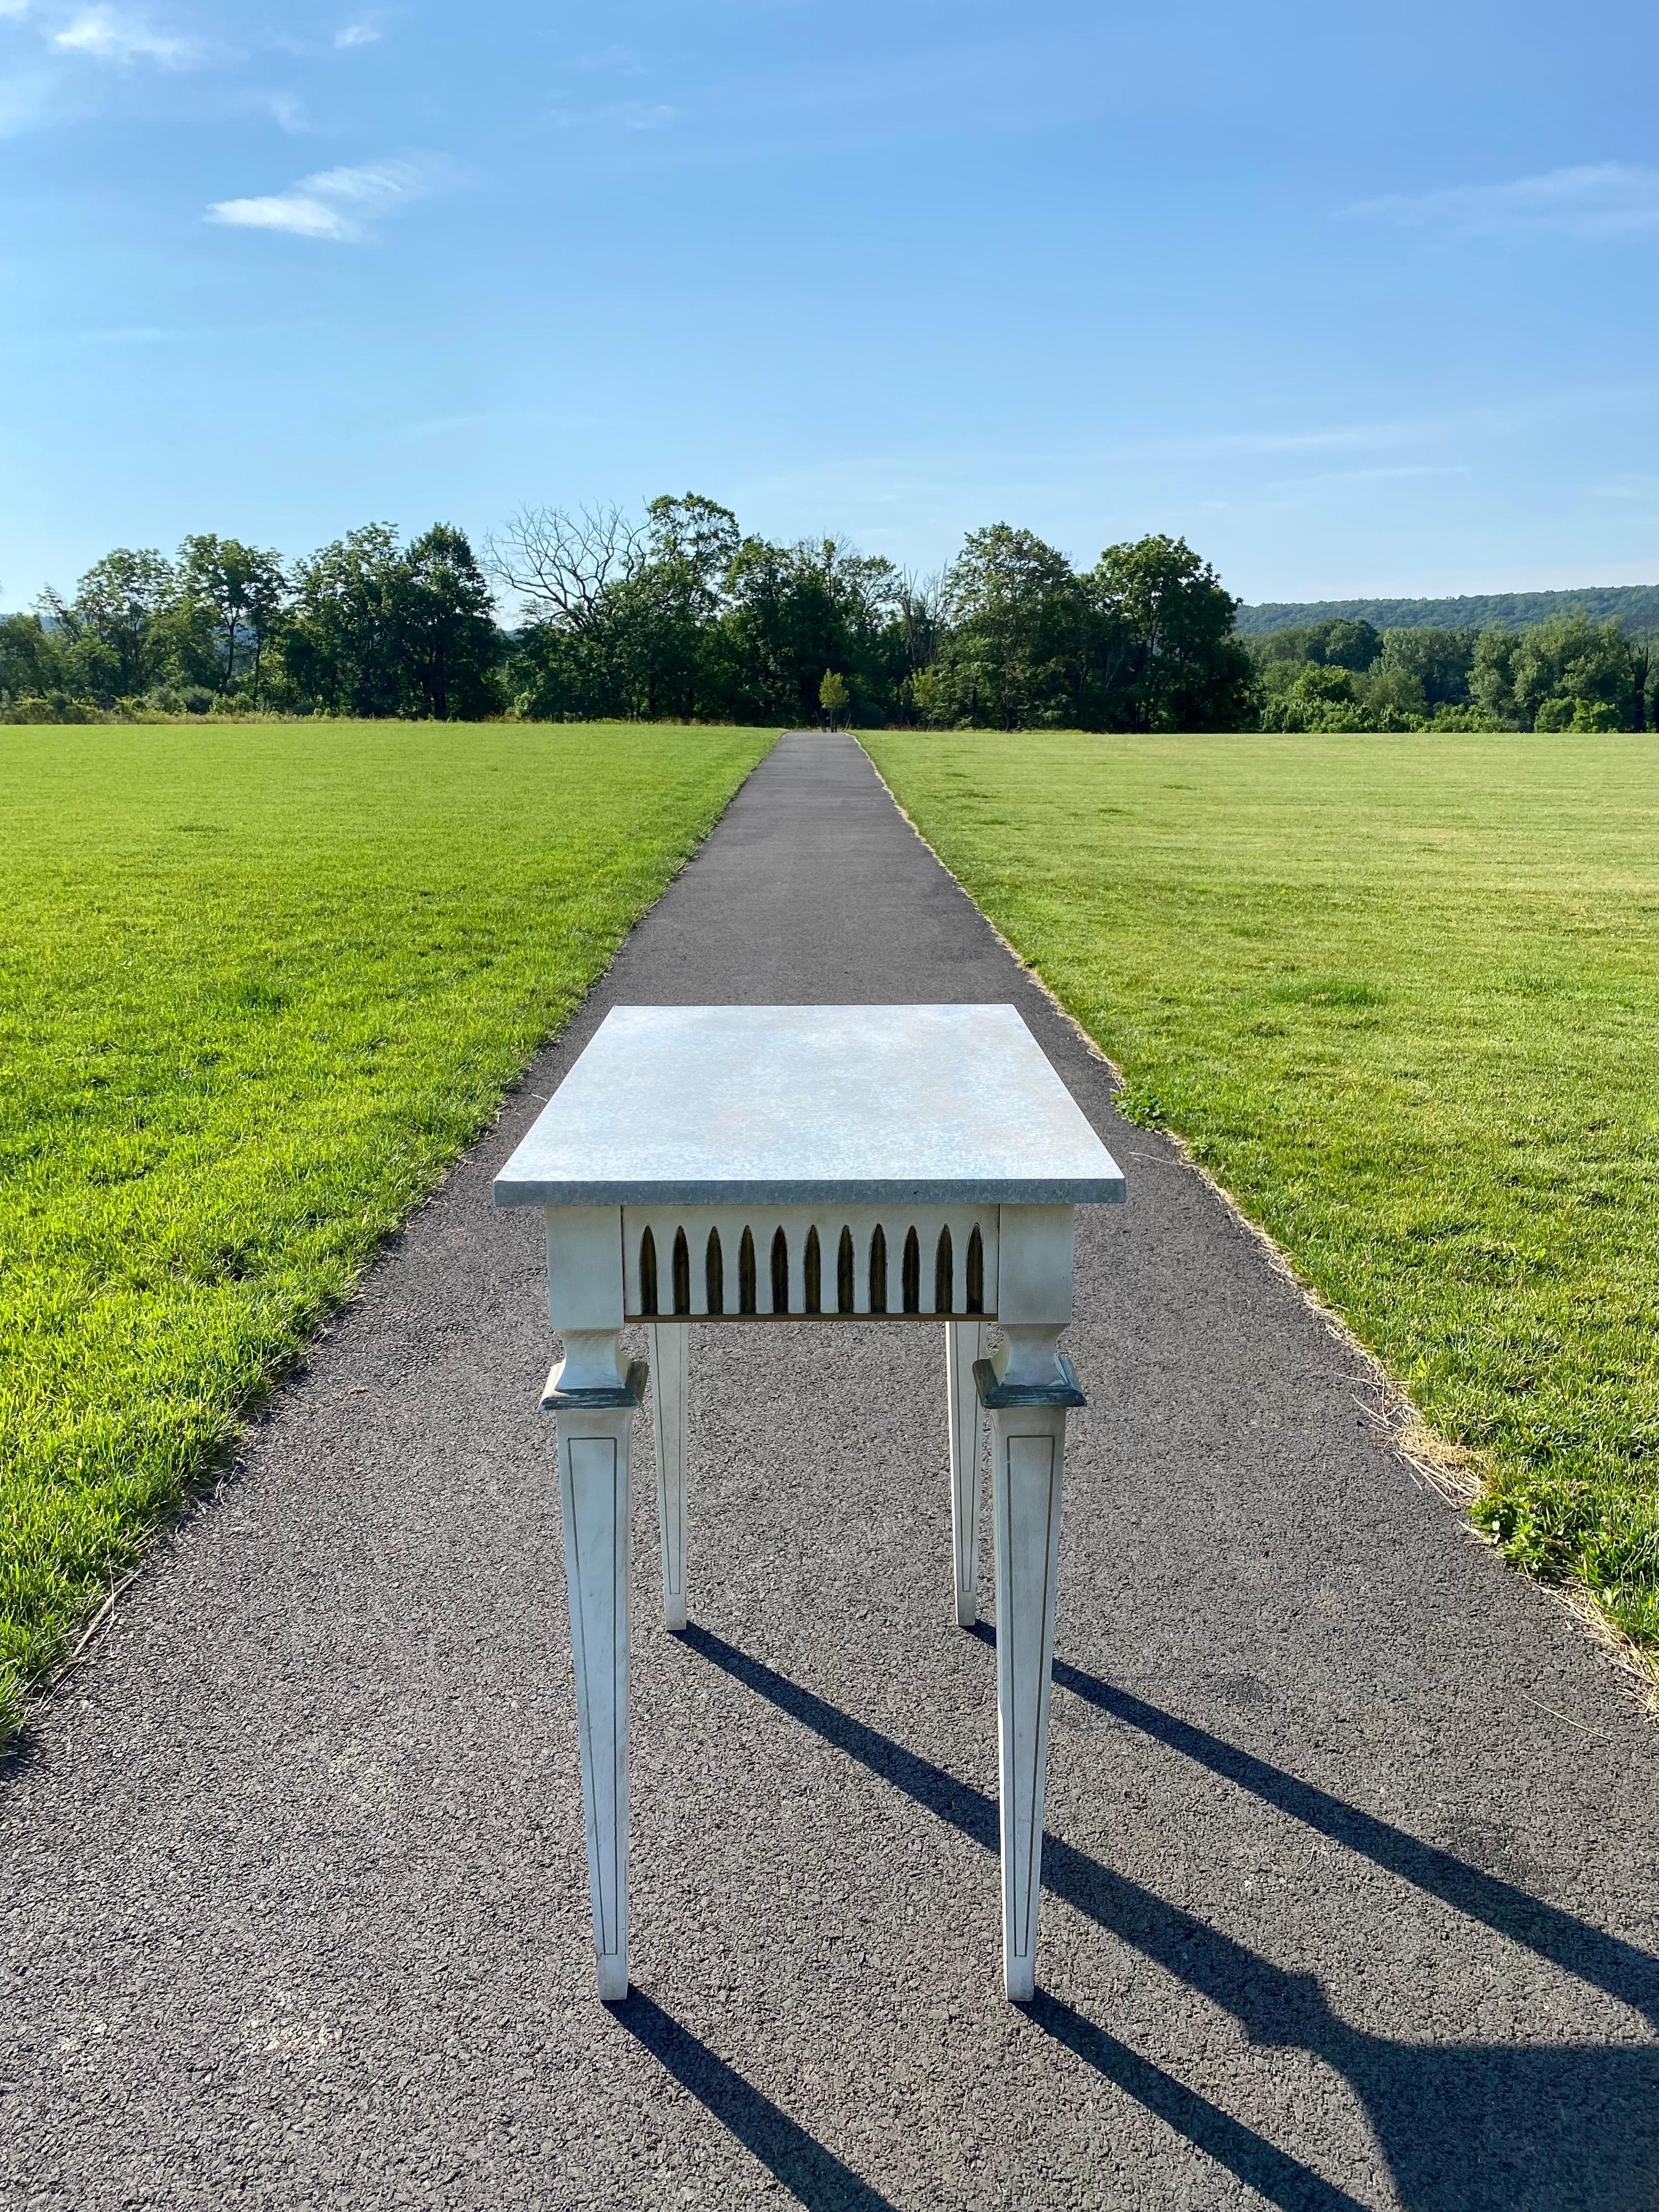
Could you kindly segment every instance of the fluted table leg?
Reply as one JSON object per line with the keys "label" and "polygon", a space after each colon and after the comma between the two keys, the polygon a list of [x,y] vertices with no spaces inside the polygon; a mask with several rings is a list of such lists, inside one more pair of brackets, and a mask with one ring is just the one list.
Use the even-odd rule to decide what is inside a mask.
{"label": "fluted table leg", "polygon": [[628,1994],[628,1565],[630,1421],[646,1376],[645,1363],[635,1363],[624,1382],[567,1389],[559,1386],[571,1363],[551,1379],[544,1404],[556,1412],[566,1570],[575,1683],[587,1858],[599,1994],[605,2001],[619,2001]]}
{"label": "fluted table leg", "polygon": [[1058,1328],[1006,1324],[996,1361],[981,1360],[975,1370],[981,1398],[989,1414],[992,1443],[1005,1991],[1011,2001],[1027,2002],[1035,1995],[1050,1694],[1067,1413],[1085,1402],[1068,1361],[1057,1350]]}

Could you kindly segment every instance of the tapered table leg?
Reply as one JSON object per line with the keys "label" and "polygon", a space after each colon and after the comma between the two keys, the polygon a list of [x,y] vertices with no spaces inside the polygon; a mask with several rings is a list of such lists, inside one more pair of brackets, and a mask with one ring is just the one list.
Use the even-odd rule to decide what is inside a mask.
{"label": "tapered table leg", "polygon": [[1005,1986],[1007,1997],[1018,2002],[1033,1998],[1035,1984],[1055,1592],[1058,1566],[1066,1412],[1033,1408],[992,1414]]}
{"label": "tapered table leg", "polygon": [[1086,1403],[1068,1361],[1057,1350],[1058,1328],[1006,1323],[997,1361],[981,1360],[974,1372],[991,1427],[995,1574],[1000,1830],[1006,1994],[1013,2002],[1029,2002],[1035,1994],[1049,1706],[1067,1413]]}
{"label": "tapered table leg", "polygon": [[605,2001],[619,2001],[628,1994],[628,1570],[630,1419],[646,1376],[644,1363],[635,1363],[624,1383],[563,1391],[556,1373],[544,1403],[556,1411],[565,1556],[576,1694],[587,1858],[599,1994]]}
{"label": "tapered table leg", "polygon": [[987,1332],[982,1322],[945,1322],[947,1405],[951,1491],[954,1596],[957,1623],[969,1628],[977,1620],[977,1586],[981,1447],[983,1431],[983,1418],[974,1373],[975,1364],[984,1353]]}
{"label": "tapered table leg", "polygon": [[686,1396],[689,1330],[684,1326],[653,1325],[650,1331],[651,1390],[657,1479],[657,1501],[662,1580],[664,1629],[682,1632],[687,1626],[686,1548]]}

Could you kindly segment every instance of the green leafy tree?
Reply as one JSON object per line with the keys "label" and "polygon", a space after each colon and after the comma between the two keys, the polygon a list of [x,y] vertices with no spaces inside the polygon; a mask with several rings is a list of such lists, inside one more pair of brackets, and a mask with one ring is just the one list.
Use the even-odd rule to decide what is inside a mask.
{"label": "green leafy tree", "polygon": [[604,711],[585,704],[584,669],[580,648],[569,635],[549,624],[531,624],[507,640],[505,676],[515,713],[526,720],[555,720]]}
{"label": "green leafy tree", "polygon": [[1149,731],[1243,729],[1255,724],[1258,709],[1253,662],[1233,631],[1238,602],[1224,589],[1213,569],[1180,538],[1152,535],[1108,548],[1084,582],[1094,622],[1090,726]]}
{"label": "green leafy tree", "polygon": [[936,667],[921,666],[905,680],[908,708],[923,727],[937,726],[945,720],[946,708],[940,674]]}
{"label": "green leafy tree", "polygon": [[696,595],[703,614],[710,617],[718,611],[725,578],[742,540],[737,518],[731,510],[703,495],[690,492],[679,496],[663,495],[650,501],[647,511],[650,557],[655,563],[680,570]]}
{"label": "green leafy tree", "polygon": [[1461,732],[1499,732],[1511,728],[1512,725],[1471,702],[1465,705],[1445,705],[1437,708],[1424,726],[1431,729]]}
{"label": "green leafy tree", "polygon": [[1519,727],[1515,696],[1515,653],[1520,634],[1498,624],[1490,624],[1480,633],[1472,658],[1469,684],[1472,704],[1504,726]]}
{"label": "green leafy tree", "polygon": [[1357,674],[1371,667],[1382,648],[1383,638],[1368,620],[1338,617],[1269,633],[1249,641],[1254,658],[1263,665],[1283,660],[1344,667]]}
{"label": "green leafy tree", "polygon": [[714,711],[726,679],[719,649],[718,625],[726,603],[726,582],[742,539],[736,517],[729,509],[700,494],[655,497],[647,508],[647,561],[638,576],[619,591],[619,657],[625,667],[632,709],[643,714],[690,717]]}
{"label": "green leafy tree", "polygon": [[1474,703],[1513,726],[1526,729],[1617,729],[1640,726],[1639,678],[1632,647],[1613,619],[1598,625],[1582,611],[1558,616],[1518,633],[1490,627],[1477,641],[1469,684]]}
{"label": "green leafy tree", "polygon": [[1648,694],[1655,667],[1655,653],[1651,640],[1632,641],[1632,716],[1630,727],[1636,732],[1644,731],[1648,726]]}
{"label": "green leafy tree", "polygon": [[1326,665],[1343,667],[1358,675],[1370,669],[1382,651],[1382,637],[1374,625],[1364,619],[1337,618],[1314,627],[1310,656]]}
{"label": "green leafy tree", "polygon": [[220,634],[214,611],[182,591],[158,617],[154,631],[152,679],[144,696],[152,702],[179,712],[184,693],[190,693],[191,711],[205,711],[215,699],[224,699]]}
{"label": "green leafy tree", "polygon": [[826,670],[818,686],[818,702],[827,725],[834,729],[838,717],[845,717],[850,704],[850,693],[845,678],[837,672]]}
{"label": "green leafy tree", "polygon": [[1383,633],[1377,666],[1399,671],[1413,679],[1420,689],[1425,708],[1431,711],[1443,705],[1462,706],[1469,702],[1469,682],[1478,633],[1471,629],[1421,628],[1389,629]]}
{"label": "green leafy tree", "polygon": [[751,537],[742,542],[726,574],[726,604],[718,630],[726,711],[751,720],[810,723],[818,712],[818,685],[826,666],[842,672],[848,686],[850,717],[884,716],[892,702],[891,624],[899,577],[884,558],[856,555],[832,538],[786,548]]}
{"label": "green leafy tree", "polygon": [[488,585],[464,532],[440,523],[416,540],[390,570],[390,595],[404,712],[437,720],[477,720],[496,710],[500,702],[495,679],[501,646]]}
{"label": "green leafy tree", "polygon": [[1257,665],[1263,672],[1281,664],[1292,664],[1299,667],[1314,660],[1315,656],[1310,650],[1311,626],[1299,625],[1249,637],[1247,647]]}
{"label": "green leafy tree", "polygon": [[39,615],[17,613],[0,620],[0,701],[9,702],[26,697],[46,697],[65,690],[63,651],[56,635],[46,629]]}
{"label": "green leafy tree", "polygon": [[1279,664],[1290,672],[1289,680],[1270,684],[1261,714],[1261,727],[1267,731],[1355,732],[1375,729],[1375,720],[1360,698],[1355,673],[1340,665],[1306,661]]}
{"label": "green leafy tree", "polygon": [[179,582],[174,568],[156,550],[117,548],[87,571],[79,580],[74,599],[66,602],[51,588],[41,595],[40,610],[66,641],[65,670],[74,688],[103,704],[141,696],[166,674],[169,645],[162,620],[177,605]]}
{"label": "green leafy tree", "polygon": [[1000,523],[970,533],[943,581],[944,632],[939,663],[939,704],[943,719],[959,726],[1012,729],[1064,726],[1077,721],[1089,615],[1086,597],[1066,556],[1030,532]]}
{"label": "green leafy tree", "polygon": [[1533,726],[1539,732],[1563,732],[1577,733],[1595,733],[1616,732],[1626,726],[1623,713],[1613,702],[1559,696],[1545,700],[1538,709]]}
{"label": "green leafy tree", "polygon": [[389,525],[375,524],[352,532],[296,565],[291,614],[283,641],[285,684],[294,703],[359,716],[396,715],[403,702],[398,626],[401,562],[397,532]]}
{"label": "green leafy tree", "polygon": [[1422,684],[1411,672],[1379,656],[1368,670],[1358,672],[1339,664],[1272,660],[1261,666],[1261,706],[1260,726],[1267,731],[1351,732],[1401,732],[1424,727],[1430,720]]}
{"label": "green leafy tree", "polygon": [[1354,692],[1377,730],[1406,730],[1418,727],[1428,714],[1428,703],[1423,682],[1408,668],[1379,658],[1370,670],[1353,678]]}
{"label": "green leafy tree", "polygon": [[1570,702],[1587,711],[1577,722],[1571,714],[1564,726],[1627,728],[1632,718],[1633,665],[1630,644],[1613,619],[1598,625],[1581,613],[1556,617],[1522,633],[1514,659],[1514,691],[1517,707],[1537,728],[1539,711],[1550,702]]}
{"label": "green leafy tree", "polygon": [[239,653],[245,655],[255,702],[260,695],[263,659],[282,620],[289,585],[276,552],[249,547],[239,540],[204,534],[187,537],[180,548],[179,565],[183,599],[210,617],[215,625],[217,688],[228,694],[237,684]]}

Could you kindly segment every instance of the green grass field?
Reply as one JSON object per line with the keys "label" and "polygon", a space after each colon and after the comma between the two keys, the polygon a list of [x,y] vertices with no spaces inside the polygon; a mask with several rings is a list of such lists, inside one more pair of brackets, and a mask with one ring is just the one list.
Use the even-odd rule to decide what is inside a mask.
{"label": "green grass field", "polygon": [[1638,1643],[1659,1650],[1659,740],[1622,737],[1168,737],[884,733],[866,741],[878,766],[940,855],[1125,1075],[1130,1116],[1173,1129],[1401,1380],[1441,1436],[1472,1451],[1486,1485],[1475,1514],[1515,1561],[1550,1577],[1579,1577]]}
{"label": "green grass field", "polygon": [[487,1124],[502,1089],[566,1016],[772,740],[752,729],[325,724],[0,728],[0,1734],[100,1595],[234,1434],[239,1418],[454,1154]]}

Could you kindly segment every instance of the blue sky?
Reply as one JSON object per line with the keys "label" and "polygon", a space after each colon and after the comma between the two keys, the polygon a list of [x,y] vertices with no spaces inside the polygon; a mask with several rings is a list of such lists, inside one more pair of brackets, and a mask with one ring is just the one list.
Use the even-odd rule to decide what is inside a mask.
{"label": "blue sky", "polygon": [[981,522],[1026,523],[1080,559],[1148,528],[1184,532],[1248,599],[1659,580],[1659,9],[1627,0],[1565,7],[1404,0],[1377,12],[1264,1],[714,0],[592,6],[161,0],[0,0],[0,605],[20,605],[118,543],[173,546],[187,530],[212,529],[300,553],[367,519],[487,529],[515,507],[704,490],[772,536],[833,532],[926,572]]}

